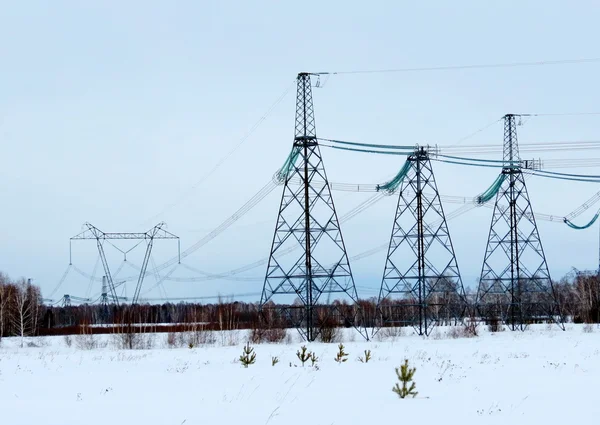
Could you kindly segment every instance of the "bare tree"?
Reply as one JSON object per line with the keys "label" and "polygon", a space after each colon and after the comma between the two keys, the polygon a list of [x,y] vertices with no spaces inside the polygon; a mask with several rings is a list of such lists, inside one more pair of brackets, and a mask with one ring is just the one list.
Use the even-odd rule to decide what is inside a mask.
{"label": "bare tree", "polygon": [[15,307],[12,312],[12,317],[13,327],[17,330],[18,334],[21,338],[21,347],[24,347],[24,337],[30,334],[32,327],[32,321],[34,312],[33,305],[35,301],[30,299],[32,291],[30,290],[31,284],[26,279],[21,279],[16,285],[16,290],[14,295],[15,303]]}
{"label": "bare tree", "polygon": [[30,316],[30,333],[32,336],[36,336],[39,328],[41,318],[42,310],[41,311],[42,300],[41,291],[39,287],[35,285],[32,285],[29,280],[27,283],[27,299],[29,304]]}
{"label": "bare tree", "polygon": [[8,316],[9,294],[9,278],[4,274],[0,271],[0,339],[6,334],[7,328]]}

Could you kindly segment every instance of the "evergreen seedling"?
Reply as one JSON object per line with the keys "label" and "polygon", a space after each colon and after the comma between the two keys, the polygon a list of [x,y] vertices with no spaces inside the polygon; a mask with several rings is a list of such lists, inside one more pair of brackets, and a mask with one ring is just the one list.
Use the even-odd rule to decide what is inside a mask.
{"label": "evergreen seedling", "polygon": [[302,363],[302,367],[311,357],[311,353],[307,351],[307,350],[306,346],[302,346],[300,350],[298,350],[296,354],[298,358],[301,362]]}
{"label": "evergreen seedling", "polygon": [[338,347],[339,349],[338,353],[336,354],[335,361],[339,363],[340,364],[347,361],[348,353],[345,353],[343,344],[340,343]]}
{"label": "evergreen seedling", "polygon": [[[399,381],[401,381],[402,385],[401,388],[398,383],[391,389],[402,399],[406,398],[406,396],[411,396],[414,398],[419,393],[415,391],[416,386],[412,379],[416,371],[416,368],[409,369],[408,365],[408,361],[406,358],[404,364],[399,368],[395,368],[396,373]],[[406,385],[410,382],[410,388]]]}
{"label": "evergreen seedling", "polygon": [[315,366],[319,359],[318,358],[314,352],[311,352],[310,354],[311,366]]}
{"label": "evergreen seedling", "polygon": [[243,350],[243,354],[240,356],[239,360],[246,369],[249,365],[250,365],[255,363],[256,355],[253,348],[251,347],[250,346],[248,341],[247,343]]}
{"label": "evergreen seedling", "polygon": [[366,350],[364,351],[365,357],[359,356],[359,361],[362,363],[367,363],[370,361],[372,357],[371,352],[370,350]]}

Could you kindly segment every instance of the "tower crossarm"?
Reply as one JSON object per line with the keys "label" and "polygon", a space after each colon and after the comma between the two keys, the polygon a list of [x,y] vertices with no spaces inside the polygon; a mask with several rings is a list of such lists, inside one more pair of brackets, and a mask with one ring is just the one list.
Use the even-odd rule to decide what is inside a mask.
{"label": "tower crossarm", "polygon": [[87,228],[82,232],[72,237],[71,240],[84,240],[91,239],[114,240],[137,240],[160,239],[179,239],[179,237],[165,230],[166,223],[162,222],[158,224],[146,232],[104,232],[88,222],[83,225]]}

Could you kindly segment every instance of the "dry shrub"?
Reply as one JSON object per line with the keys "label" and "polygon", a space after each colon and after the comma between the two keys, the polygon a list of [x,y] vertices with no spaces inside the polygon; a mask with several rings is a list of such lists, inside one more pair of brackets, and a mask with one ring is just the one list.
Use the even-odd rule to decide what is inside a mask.
{"label": "dry shrub", "polygon": [[204,328],[199,328],[193,331],[182,333],[183,342],[180,346],[184,345],[192,348],[204,345],[210,345],[215,344],[216,340],[216,336],[213,332],[208,330],[204,330]]}
{"label": "dry shrub", "polygon": [[239,340],[239,335],[237,330],[232,330],[230,331],[220,331],[221,337],[221,345],[224,346],[236,346],[239,344],[240,338]]}
{"label": "dry shrub", "polygon": [[594,325],[589,323],[584,325],[583,330],[584,333],[593,333],[594,331]]}
{"label": "dry shrub", "polygon": [[340,342],[341,336],[341,332],[339,332],[338,324],[334,318],[330,315],[323,314],[319,317],[318,324],[318,329],[313,330],[317,335],[317,340],[324,343],[333,343]]}
{"label": "dry shrub", "polygon": [[318,336],[318,341],[325,343],[331,343],[340,342],[338,341],[340,338],[340,334],[337,328],[333,327],[325,326],[327,327],[322,327]]}
{"label": "dry shrub", "polygon": [[464,328],[465,337],[476,337],[479,335],[478,324],[476,320],[472,319],[466,323],[466,324]]}
{"label": "dry shrub", "polygon": [[287,333],[286,329],[280,328],[271,328],[267,329],[261,328],[254,328],[250,330],[250,339],[254,344],[267,343],[279,343],[285,340]]}
{"label": "dry shrub", "polygon": [[147,332],[136,332],[137,329],[131,325],[123,326],[121,333],[112,333],[112,343],[116,349],[141,350],[150,349],[154,348],[155,342],[155,334]]}
{"label": "dry shrub", "polygon": [[85,326],[81,326],[81,333],[75,336],[75,345],[77,349],[84,350],[90,350],[100,348],[106,346],[106,344],[100,344],[96,335],[94,335],[89,327]]}
{"label": "dry shrub", "polygon": [[463,326],[452,326],[448,332],[448,336],[453,339],[462,338],[470,338],[478,336],[478,331],[476,322],[471,321]]}
{"label": "dry shrub", "polygon": [[266,333],[265,334],[265,341],[271,343],[277,343],[281,342],[285,339],[287,334],[287,330],[282,328],[275,328],[271,329],[268,329]]}
{"label": "dry shrub", "polygon": [[126,332],[122,333],[116,333],[112,335],[112,340],[113,344],[116,349],[136,350],[143,349],[151,349],[154,345],[154,341],[153,334],[145,333],[131,333]]}
{"label": "dry shrub", "polygon": [[70,348],[72,345],[72,339],[71,335],[65,335],[64,338],[65,345]]}
{"label": "dry shrub", "polygon": [[435,340],[439,340],[444,339],[445,335],[438,329],[436,327],[433,332],[429,334],[429,338]]}
{"label": "dry shrub", "polygon": [[496,317],[492,317],[489,321],[488,326],[488,330],[491,332],[500,332],[504,330],[504,328],[501,323],[500,319]]}
{"label": "dry shrub", "polygon": [[459,326],[451,326],[449,331],[448,332],[448,336],[453,339],[455,339],[463,337],[461,327]]}
{"label": "dry shrub", "polygon": [[167,335],[167,346],[170,348],[174,348],[181,347],[181,345],[178,345],[178,334],[174,332],[169,332]]}
{"label": "dry shrub", "polygon": [[266,329],[259,327],[253,327],[249,332],[249,340],[254,344],[259,344],[263,342]]}
{"label": "dry shrub", "polygon": [[381,342],[385,340],[391,339],[393,341],[399,337],[403,336],[403,329],[400,327],[383,327],[376,333],[375,338],[377,341]]}

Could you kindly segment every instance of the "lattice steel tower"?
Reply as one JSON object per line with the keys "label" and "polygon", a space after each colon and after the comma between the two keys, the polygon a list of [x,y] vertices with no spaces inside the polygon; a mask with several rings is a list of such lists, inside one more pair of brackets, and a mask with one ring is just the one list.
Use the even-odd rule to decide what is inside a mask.
{"label": "lattice steel tower", "polygon": [[464,289],[429,156],[428,147],[419,147],[409,156],[401,174],[405,173],[400,184],[398,201],[378,302],[379,326],[413,326],[418,333],[428,335],[432,327],[437,324],[454,324],[462,322],[467,306]]}
{"label": "lattice steel tower", "polygon": [[526,186],[518,149],[515,115],[509,114],[504,117],[504,148],[502,173],[505,177],[496,198],[477,296],[477,306],[480,316],[488,322],[503,322],[513,330],[524,329],[527,324],[545,321],[555,321],[564,329],[557,299],[551,279]]}
{"label": "lattice steel tower", "polygon": [[[310,73],[300,73],[297,77],[297,94],[295,124],[295,135],[293,145],[294,158],[283,182],[284,186],[261,299],[260,307],[263,317],[273,318],[274,314],[284,325],[298,328],[302,336],[309,341],[315,340],[326,326],[338,325],[357,326],[358,298],[348,258],[316,135]],[[366,338],[366,330],[360,331]]]}

